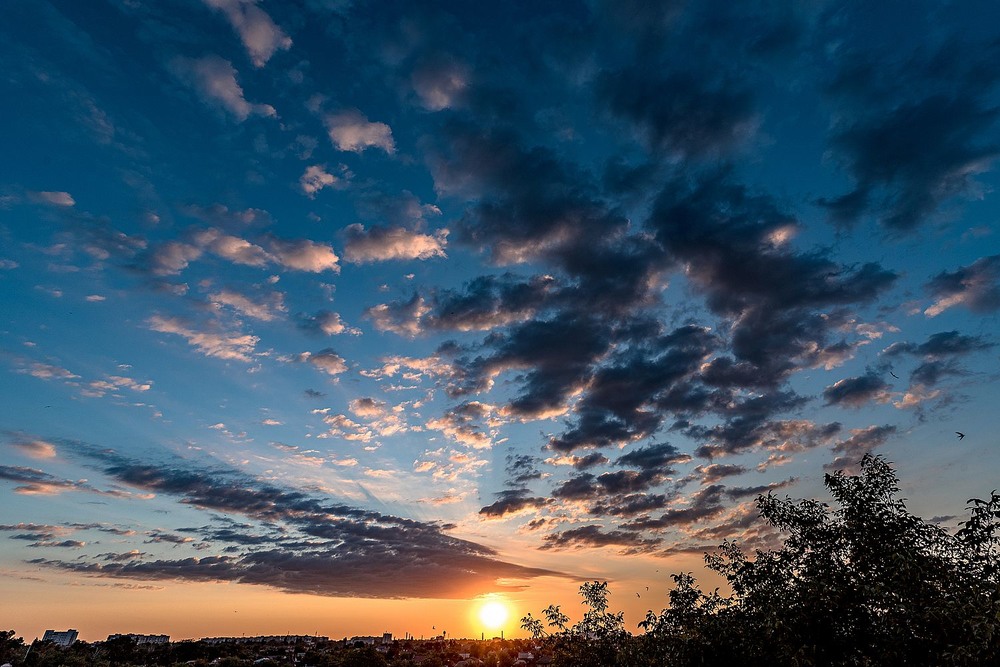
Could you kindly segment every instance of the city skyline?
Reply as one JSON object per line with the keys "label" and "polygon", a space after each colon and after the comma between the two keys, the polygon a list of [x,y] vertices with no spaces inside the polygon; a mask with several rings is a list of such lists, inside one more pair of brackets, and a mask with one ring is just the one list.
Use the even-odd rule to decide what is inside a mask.
{"label": "city skyline", "polygon": [[914,513],[953,528],[969,499],[997,487],[999,279],[1000,11],[993,3],[762,3],[610,2],[507,3],[220,0],[103,0],[93,3],[12,1],[0,8],[3,116],[0,126],[0,388],[0,565],[3,627],[34,637],[48,628],[75,627],[88,640],[118,632],[178,637],[240,635],[490,634],[524,637],[518,618],[556,603],[578,618],[580,583],[606,579],[630,626],[665,605],[670,572],[701,571],[702,554],[727,539],[767,549],[779,534],[755,519],[753,500],[762,493],[824,499],[823,473],[854,468],[866,452],[892,460]]}

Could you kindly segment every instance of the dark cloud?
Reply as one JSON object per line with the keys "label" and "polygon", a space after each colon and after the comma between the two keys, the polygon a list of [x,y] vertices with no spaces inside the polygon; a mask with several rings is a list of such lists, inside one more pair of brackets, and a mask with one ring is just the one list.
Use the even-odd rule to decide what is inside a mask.
{"label": "dark cloud", "polygon": [[903,356],[917,357],[921,361],[909,375],[912,385],[923,385],[929,387],[936,384],[944,377],[950,375],[961,375],[964,371],[957,361],[962,357],[994,347],[993,343],[980,336],[967,335],[954,330],[932,334],[924,343],[901,342],[892,344],[881,352],[883,358],[891,359]]}
{"label": "dark cloud", "polygon": [[37,548],[41,547],[44,548],[52,547],[61,548],[81,548],[85,546],[86,542],[75,540],[68,539],[64,540],[47,540],[39,541],[27,546]]}
{"label": "dark cloud", "polygon": [[154,530],[146,533],[148,539],[144,540],[144,543],[168,543],[177,545],[190,543],[194,541],[194,538],[187,536],[183,536],[164,531]]}
{"label": "dark cloud", "polygon": [[926,315],[935,316],[947,309],[960,304],[975,313],[988,313],[1000,309],[1000,254],[981,258],[967,266],[961,267],[952,272],[943,271],[933,278],[925,287],[936,302],[924,311]]}
{"label": "dark cloud", "polygon": [[[831,146],[855,181],[855,189],[833,200],[820,200],[837,223],[854,223],[862,214],[871,213],[887,228],[900,233],[912,230],[937,212],[949,198],[978,192],[974,177],[989,168],[1000,150],[993,134],[1000,111],[989,99],[1000,77],[992,65],[1000,54],[1000,42],[970,41],[965,30],[936,45],[932,39],[919,44],[894,43],[889,51],[843,47],[839,67],[829,89],[843,105],[830,139]],[[935,26],[941,34],[955,27]],[[844,19],[842,25],[852,24],[853,19]]]}
{"label": "dark cloud", "polygon": [[577,470],[584,470],[609,463],[609,458],[598,452],[593,452],[583,456],[576,456],[572,457],[572,467]]}
{"label": "dark cloud", "polygon": [[675,447],[667,443],[661,443],[639,448],[629,452],[617,458],[615,464],[620,465],[634,467],[645,470],[654,469],[670,475],[673,471],[673,465],[690,461],[690,456],[682,453]]}
{"label": "dark cloud", "polygon": [[659,531],[670,528],[684,526],[709,519],[718,515],[724,511],[724,506],[722,502],[725,496],[726,486],[717,484],[702,488],[691,497],[686,507],[674,508],[669,509],[657,518],[645,517],[637,519],[623,525],[622,529],[638,531]]}
{"label": "dark cloud", "polygon": [[857,470],[863,456],[883,444],[898,431],[897,427],[893,425],[875,425],[862,429],[852,429],[850,437],[835,444],[832,451],[837,455],[832,462],[824,465],[825,470],[845,470],[854,474]]}
{"label": "dark cloud", "polygon": [[445,128],[444,144],[432,148],[430,155],[431,169],[438,187],[448,192],[470,196],[476,200],[457,230],[459,242],[487,251],[495,263],[502,264],[518,263],[533,259],[556,258],[572,251],[585,241],[590,247],[625,230],[628,220],[611,210],[592,194],[596,191],[585,172],[564,163],[553,151],[543,147],[525,147],[520,136],[510,129],[487,129],[467,124],[455,123]]}
{"label": "dark cloud", "polygon": [[936,333],[929,336],[926,342],[919,344],[908,342],[895,343],[886,348],[881,354],[885,357],[893,357],[908,354],[933,359],[955,356],[959,356],[982,350],[988,349],[994,345],[981,337],[962,334],[956,330]]}
{"label": "dark cloud", "polygon": [[647,553],[654,550],[662,541],[658,538],[651,538],[645,537],[639,532],[623,530],[616,530],[604,531],[600,526],[592,525],[588,525],[546,535],[541,549],[591,548],[612,546],[621,548],[622,554]]}
{"label": "dark cloud", "polygon": [[785,480],[762,485],[743,487],[730,487],[725,489],[725,495],[730,498],[736,500],[751,497],[755,497],[768,494],[780,489],[786,488],[796,483],[798,479],[793,477]]}
{"label": "dark cloud", "polygon": [[737,476],[748,472],[747,468],[741,465],[731,464],[708,464],[695,467],[694,472],[698,473],[701,477],[701,484],[714,484],[729,476]]}
{"label": "dark cloud", "polygon": [[780,384],[795,367],[821,364],[831,334],[848,316],[842,306],[869,303],[895,282],[896,275],[873,262],[852,268],[838,264],[823,252],[796,253],[790,243],[800,224],[767,195],[753,193],[723,172],[706,176],[693,183],[674,182],[663,189],[649,223],[666,250],[685,266],[689,280],[704,294],[712,311],[733,320],[732,347],[736,363],[748,362],[757,368],[758,383]]}
{"label": "dark cloud", "polygon": [[347,333],[359,333],[343,322],[339,314],[335,312],[325,310],[321,310],[312,315],[303,315],[299,317],[298,325],[303,330],[312,334],[329,336]]}
{"label": "dark cloud", "polygon": [[516,489],[507,489],[495,494],[498,499],[493,503],[480,509],[479,514],[488,518],[500,518],[527,509],[539,509],[552,501],[548,498],[538,497],[531,497],[529,489],[518,488]]}
{"label": "dark cloud", "polygon": [[[251,545],[255,550],[234,555],[149,561],[101,562],[39,560],[35,562],[84,574],[152,580],[229,581],[273,586],[289,592],[368,597],[462,597],[495,589],[499,580],[561,575],[553,571],[520,566],[500,560],[491,548],[448,536],[439,525],[392,516],[329,501],[306,492],[283,488],[224,469],[207,470],[185,466],[144,464],[81,444],[63,443],[98,462],[103,473],[134,488],[176,498],[183,504],[232,516],[241,516],[261,524],[285,526],[289,538],[299,539],[297,548],[285,547],[280,541],[270,549],[260,542]],[[164,531],[151,531],[149,540],[193,541]],[[227,532],[225,540],[240,545],[241,539]],[[229,529],[248,531],[253,528],[230,524]]]}
{"label": "dark cloud", "polygon": [[628,494],[597,501],[588,508],[589,513],[598,516],[610,516],[629,517],[661,509],[667,506],[672,497],[665,494],[642,493]]}
{"label": "dark cloud", "polygon": [[508,477],[507,484],[514,487],[542,478],[542,473],[537,466],[539,459],[533,456],[511,452],[506,455],[506,464],[505,471]]}
{"label": "dark cloud", "polygon": [[101,490],[89,484],[84,480],[77,481],[62,479],[38,469],[20,466],[14,466],[0,465],[0,480],[7,480],[18,484],[14,489],[15,493],[26,495],[50,495],[70,491],[80,491],[105,495],[124,496],[129,494],[114,490]]}
{"label": "dark cloud", "polygon": [[548,320],[536,320],[525,323],[506,334],[498,333],[491,336],[489,341],[494,350],[492,355],[457,360],[462,372],[458,382],[449,389],[453,396],[485,390],[498,374],[511,370],[523,371],[522,390],[507,406],[511,415],[522,418],[535,418],[547,414],[558,414],[565,410],[566,400],[584,386],[593,363],[607,349],[607,325],[594,318],[565,313]]}
{"label": "dark cloud", "polygon": [[870,372],[862,376],[842,379],[824,389],[823,395],[828,405],[839,405],[858,408],[872,401],[885,401],[888,397],[887,393],[891,386],[878,375]]}
{"label": "dark cloud", "polygon": [[603,73],[598,79],[597,90],[601,102],[615,115],[632,122],[641,133],[652,150],[679,157],[704,157],[727,154],[745,142],[755,129],[756,115],[750,91],[733,80],[711,84],[700,74],[673,71],[665,76],[649,69],[647,62],[641,66]]}
{"label": "dark cloud", "polygon": [[656,335],[657,331],[642,331],[643,339],[633,341],[632,345],[608,359],[594,374],[586,393],[576,406],[576,423],[561,435],[550,440],[549,447],[555,451],[570,452],[576,449],[622,445],[650,436],[662,425],[665,403],[673,402],[678,393],[686,393],[693,383],[700,365],[716,347],[718,340],[702,327],[687,325],[670,332]]}

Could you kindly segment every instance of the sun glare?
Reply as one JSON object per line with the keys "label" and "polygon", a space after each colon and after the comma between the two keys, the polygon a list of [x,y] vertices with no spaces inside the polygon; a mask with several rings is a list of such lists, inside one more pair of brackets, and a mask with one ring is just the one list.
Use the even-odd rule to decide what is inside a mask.
{"label": "sun glare", "polygon": [[485,626],[490,629],[498,629],[506,622],[508,615],[507,607],[502,603],[497,601],[492,601],[487,603],[480,609],[479,614],[480,619]]}

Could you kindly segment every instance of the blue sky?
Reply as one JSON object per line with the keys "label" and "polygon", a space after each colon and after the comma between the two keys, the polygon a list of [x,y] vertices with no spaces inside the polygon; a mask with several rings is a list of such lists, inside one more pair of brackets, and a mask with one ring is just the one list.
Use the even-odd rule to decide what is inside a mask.
{"label": "blue sky", "polygon": [[[0,240],[2,435],[0,569],[24,605],[25,633],[55,620],[82,625],[72,604],[56,619],[51,606],[71,582],[86,600],[150,610],[139,625],[156,632],[238,632],[217,592],[249,597],[255,632],[286,626],[267,612],[303,599],[331,635],[363,624],[331,602],[354,599],[401,634],[420,600],[456,620],[469,601],[503,595],[514,608],[568,600],[583,577],[611,578],[627,591],[696,561],[724,537],[767,547],[777,535],[753,520],[757,494],[822,495],[822,473],[852,467],[869,451],[894,461],[914,510],[953,526],[968,497],[996,487],[997,317],[1000,301],[997,181],[1000,23],[992,3],[427,3],[218,0],[96,2],[10,2],[1,12]],[[166,602],[198,590],[204,610],[173,617]],[[88,632],[133,631],[102,617]],[[647,603],[625,594],[628,613],[641,615]]]}

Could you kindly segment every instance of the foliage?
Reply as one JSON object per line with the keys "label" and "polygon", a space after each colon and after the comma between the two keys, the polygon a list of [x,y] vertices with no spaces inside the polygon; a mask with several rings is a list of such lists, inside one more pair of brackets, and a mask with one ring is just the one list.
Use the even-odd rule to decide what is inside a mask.
{"label": "foliage", "polygon": [[[970,499],[970,516],[954,534],[911,515],[898,495],[898,481],[891,467],[880,457],[865,456],[859,475],[828,474],[824,481],[837,505],[835,509],[815,500],[794,501],[767,495],[756,500],[761,517],[786,535],[780,549],[756,552],[751,559],[733,542],[725,542],[717,553],[705,556],[708,568],[724,576],[733,592],[726,596],[703,592],[689,573],[674,574],[668,607],[658,614],[651,611],[639,626],[646,632],[634,638],[621,628],[621,615],[607,614],[607,583],[585,584],[580,590],[589,609],[581,622],[569,628],[557,608],[545,610],[548,623],[560,630],[550,638],[555,647],[556,665],[729,665],[736,661],[742,665],[995,665],[1000,658],[1000,574],[998,563],[1000,496],[995,491],[988,500]],[[529,615],[521,626],[534,633],[539,625]],[[601,657],[594,662],[580,657],[588,654]]]}

